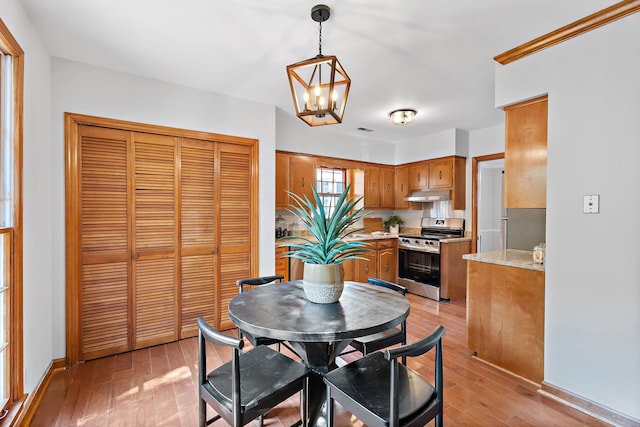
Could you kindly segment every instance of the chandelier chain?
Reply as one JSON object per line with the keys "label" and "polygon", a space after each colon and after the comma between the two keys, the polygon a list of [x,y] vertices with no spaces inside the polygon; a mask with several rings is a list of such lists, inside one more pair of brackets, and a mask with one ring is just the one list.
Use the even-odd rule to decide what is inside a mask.
{"label": "chandelier chain", "polygon": [[322,22],[319,22],[319,56],[322,56]]}

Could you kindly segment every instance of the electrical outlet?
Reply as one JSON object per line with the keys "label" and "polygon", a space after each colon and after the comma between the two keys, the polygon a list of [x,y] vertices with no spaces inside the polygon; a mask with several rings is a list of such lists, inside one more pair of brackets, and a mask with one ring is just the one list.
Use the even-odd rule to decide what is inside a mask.
{"label": "electrical outlet", "polygon": [[599,195],[584,195],[583,213],[599,213]]}

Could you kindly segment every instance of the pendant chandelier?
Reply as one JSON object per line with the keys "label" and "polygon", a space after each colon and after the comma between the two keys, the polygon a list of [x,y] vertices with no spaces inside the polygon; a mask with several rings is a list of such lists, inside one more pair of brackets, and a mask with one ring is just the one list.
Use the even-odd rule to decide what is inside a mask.
{"label": "pendant chandelier", "polygon": [[342,121],[351,81],[336,56],[322,56],[322,23],[328,20],[330,16],[330,8],[325,5],[315,5],[311,11],[311,17],[314,21],[319,23],[319,53],[316,57],[286,66],[287,72],[297,116],[311,126],[315,126],[342,123]]}

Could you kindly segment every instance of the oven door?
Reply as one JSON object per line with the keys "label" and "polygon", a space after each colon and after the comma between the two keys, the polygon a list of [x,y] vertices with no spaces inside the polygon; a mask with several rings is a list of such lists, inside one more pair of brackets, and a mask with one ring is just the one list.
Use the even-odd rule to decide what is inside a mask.
{"label": "oven door", "polygon": [[399,257],[398,262],[398,283],[408,288],[409,292],[437,300],[440,300],[440,254],[400,248],[398,252]]}

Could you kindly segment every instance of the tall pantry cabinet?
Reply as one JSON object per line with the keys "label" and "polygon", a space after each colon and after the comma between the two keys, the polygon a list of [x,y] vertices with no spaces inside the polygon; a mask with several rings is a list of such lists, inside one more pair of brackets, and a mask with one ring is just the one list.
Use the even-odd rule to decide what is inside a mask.
{"label": "tall pantry cabinet", "polygon": [[[257,225],[255,221],[257,205],[256,147],[253,140],[222,136],[222,141],[203,139],[212,135],[185,131],[186,138],[174,129],[139,125],[158,133],[131,130],[127,121],[121,129],[72,123],[71,115],[67,121],[67,364],[176,340],[197,334],[196,318],[202,316],[218,328],[232,327],[225,308],[237,292],[236,279],[251,277],[256,270]],[[82,122],[85,116],[74,117]]]}

